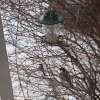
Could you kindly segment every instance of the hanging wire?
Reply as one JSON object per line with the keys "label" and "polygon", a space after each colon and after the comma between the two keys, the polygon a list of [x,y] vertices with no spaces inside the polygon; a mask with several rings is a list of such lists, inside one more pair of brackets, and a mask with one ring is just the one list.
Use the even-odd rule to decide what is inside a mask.
{"label": "hanging wire", "polygon": [[80,12],[80,6],[81,2],[82,1],[78,0],[78,6],[77,13],[76,22],[77,25],[79,18],[80,14],[79,16]]}
{"label": "hanging wire", "polygon": [[[25,100],[25,96],[23,88],[21,82],[19,71],[18,66],[18,60],[17,49],[18,41],[18,37],[19,25],[19,15],[18,17],[17,28],[16,36],[15,45],[15,60],[16,66],[18,77],[18,78],[22,92],[24,98]],[[20,0],[19,1],[19,14],[20,16]]]}

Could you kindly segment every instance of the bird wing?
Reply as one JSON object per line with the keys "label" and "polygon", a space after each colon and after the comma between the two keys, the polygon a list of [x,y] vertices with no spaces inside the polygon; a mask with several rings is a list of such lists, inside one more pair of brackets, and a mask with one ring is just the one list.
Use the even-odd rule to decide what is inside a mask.
{"label": "bird wing", "polygon": [[39,68],[41,70],[39,71],[43,71],[41,72],[45,75],[44,69],[42,63]]}

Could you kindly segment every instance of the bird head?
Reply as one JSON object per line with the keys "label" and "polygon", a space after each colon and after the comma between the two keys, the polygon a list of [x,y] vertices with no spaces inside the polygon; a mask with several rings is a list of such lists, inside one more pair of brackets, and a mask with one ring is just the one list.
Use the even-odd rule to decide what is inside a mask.
{"label": "bird head", "polygon": [[41,66],[42,66],[42,64],[38,64]]}
{"label": "bird head", "polygon": [[61,66],[60,71],[64,72],[65,70],[66,69],[62,67]]}

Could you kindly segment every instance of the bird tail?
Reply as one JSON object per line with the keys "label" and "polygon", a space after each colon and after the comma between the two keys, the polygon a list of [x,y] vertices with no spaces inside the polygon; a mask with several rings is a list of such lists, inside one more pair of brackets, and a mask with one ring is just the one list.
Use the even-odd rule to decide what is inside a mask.
{"label": "bird tail", "polygon": [[74,87],[71,81],[69,83],[70,87]]}

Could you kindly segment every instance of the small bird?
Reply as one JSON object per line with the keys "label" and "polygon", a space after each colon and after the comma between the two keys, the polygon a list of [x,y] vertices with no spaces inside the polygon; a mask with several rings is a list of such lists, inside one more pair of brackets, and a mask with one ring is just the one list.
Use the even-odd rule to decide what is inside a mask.
{"label": "small bird", "polygon": [[45,75],[44,69],[42,64],[38,64],[41,66],[39,66],[39,70],[42,71],[43,75]]}
{"label": "small bird", "polygon": [[61,83],[63,83],[68,82],[70,86],[74,86],[73,85],[71,81],[70,74],[69,73],[65,68],[61,67],[60,69],[61,73],[60,71],[59,76]]}

